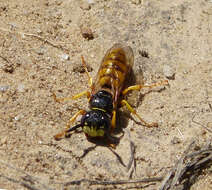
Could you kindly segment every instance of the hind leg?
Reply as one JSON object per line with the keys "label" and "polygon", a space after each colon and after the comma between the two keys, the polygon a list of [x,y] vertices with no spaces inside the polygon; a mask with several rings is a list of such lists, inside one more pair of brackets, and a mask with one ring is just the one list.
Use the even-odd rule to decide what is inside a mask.
{"label": "hind leg", "polygon": [[134,90],[141,90],[143,88],[151,88],[149,89],[159,86],[166,85],[170,84],[168,82],[168,80],[166,80],[156,83],[154,83],[150,85],[136,85],[130,86],[122,91],[122,95],[126,95],[129,91]]}
{"label": "hind leg", "polygon": [[124,106],[126,106],[128,110],[140,120],[145,126],[150,127],[158,127],[158,124],[156,123],[148,123],[142,119],[138,113],[137,113],[135,109],[133,109],[129,103],[125,100],[124,99],[121,101],[121,105]]}

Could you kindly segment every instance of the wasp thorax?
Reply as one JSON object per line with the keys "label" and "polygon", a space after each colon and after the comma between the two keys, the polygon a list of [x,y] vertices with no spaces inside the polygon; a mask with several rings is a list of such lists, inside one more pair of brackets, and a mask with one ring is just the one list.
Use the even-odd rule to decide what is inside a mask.
{"label": "wasp thorax", "polygon": [[100,109],[108,113],[109,115],[112,112],[113,108],[113,100],[112,95],[108,92],[104,90],[100,90],[102,91],[98,91],[96,94],[92,95],[90,102],[90,105],[91,109],[96,108]]}

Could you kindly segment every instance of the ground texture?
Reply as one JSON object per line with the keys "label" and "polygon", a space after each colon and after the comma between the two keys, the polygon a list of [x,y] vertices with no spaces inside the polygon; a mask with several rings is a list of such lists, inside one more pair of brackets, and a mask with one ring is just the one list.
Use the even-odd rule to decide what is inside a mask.
{"label": "ground texture", "polygon": [[[180,158],[191,142],[195,140],[195,149],[197,150],[211,140],[212,134],[212,17],[212,2],[208,0],[160,0],[131,0],[127,1],[119,0],[92,0],[86,1],[64,0],[22,0],[16,1],[10,0],[6,1],[0,0],[0,154],[0,189],[131,189],[144,188],[148,190],[153,190],[161,188],[161,177],[165,176]],[[135,55],[134,72],[148,85],[168,78],[169,86],[155,89],[149,93],[145,90],[132,95],[135,101],[131,103],[146,122],[158,122],[159,128],[147,128],[139,124],[135,117],[120,119],[124,127],[119,126],[124,132],[124,136],[114,151],[104,146],[98,146],[92,150],[95,145],[87,140],[83,133],[77,133],[66,139],[55,141],[53,136],[62,130],[71,116],[80,108],[87,109],[87,99],[83,98],[76,101],[71,101],[60,103],[55,102],[52,96],[53,91],[59,97],[67,97],[83,91],[88,87],[87,78],[81,66],[81,55],[83,55],[89,67],[91,76],[95,77],[104,54],[115,42],[126,43],[132,47]],[[211,169],[206,168],[198,176],[190,187],[192,190],[205,189],[212,189],[212,178]],[[84,179],[102,181],[129,180],[140,180],[145,178],[156,178],[153,182],[117,185],[93,184],[87,180],[77,183],[70,181]],[[130,159],[133,154],[135,159]]]}

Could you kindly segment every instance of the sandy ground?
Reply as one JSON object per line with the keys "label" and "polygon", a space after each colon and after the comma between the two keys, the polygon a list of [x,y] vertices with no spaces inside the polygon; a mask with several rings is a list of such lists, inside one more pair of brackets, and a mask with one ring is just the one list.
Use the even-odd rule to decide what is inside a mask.
{"label": "sandy ground", "polygon": [[[36,189],[132,189],[143,188],[149,190],[154,190],[160,188],[161,182],[119,185],[114,186],[94,185],[84,182],[74,185],[65,183],[75,180],[83,179],[98,180],[133,180],[151,177],[160,177],[165,175],[180,157],[188,145],[194,140],[199,147],[211,140],[212,120],[212,13],[212,2],[208,0],[172,0],[145,0],[141,1],[105,0],[76,1],[72,0],[38,0],[34,1],[26,0],[0,0],[0,7],[0,150],[0,189],[30,189],[30,187],[24,187],[24,183],[31,184]],[[62,130],[71,116],[80,108],[87,109],[87,98],[57,104],[52,97],[52,91],[56,93],[58,97],[65,97],[73,95],[84,90],[88,87],[86,74],[80,71],[82,54],[92,71],[89,73],[94,77],[98,70],[101,60],[105,53],[115,42],[126,43],[132,47],[135,55],[134,71],[136,75],[142,75],[145,83],[149,84],[169,78],[169,87],[154,90],[143,97],[144,91],[139,92],[135,97],[134,105],[138,113],[148,122],[155,122],[159,123],[159,128],[146,128],[128,118],[124,128],[125,134],[116,148],[115,153],[105,146],[98,146],[83,156],[86,151],[92,149],[95,145],[87,140],[83,133],[76,133],[69,138],[56,142],[53,136]],[[190,189],[212,189],[212,174],[207,169]],[[135,144],[135,161],[136,171],[126,169],[131,154],[130,141]],[[122,159],[123,165],[118,158]],[[85,38],[87,34],[89,39]]]}

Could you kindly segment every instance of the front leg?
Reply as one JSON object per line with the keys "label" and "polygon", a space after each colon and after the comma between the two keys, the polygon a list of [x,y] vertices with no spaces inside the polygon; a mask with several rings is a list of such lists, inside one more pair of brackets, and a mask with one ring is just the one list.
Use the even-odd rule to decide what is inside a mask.
{"label": "front leg", "polygon": [[55,135],[54,138],[56,140],[60,140],[65,137],[68,136],[69,133],[79,127],[81,127],[80,125],[76,125],[76,126],[70,128],[70,126],[76,119],[79,115],[83,115],[87,112],[84,110],[79,110],[69,121],[66,125],[66,128],[61,132]]}
{"label": "front leg", "polygon": [[60,98],[59,98],[54,94],[56,93],[52,93],[52,95],[55,101],[59,103],[66,101],[73,100],[77,99],[85,95],[86,95],[89,100],[91,96],[91,95],[89,91],[84,91],[80,93],[70,97]]}

